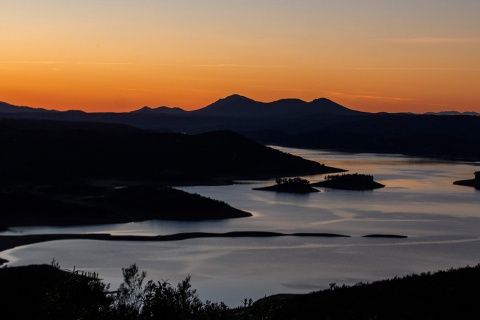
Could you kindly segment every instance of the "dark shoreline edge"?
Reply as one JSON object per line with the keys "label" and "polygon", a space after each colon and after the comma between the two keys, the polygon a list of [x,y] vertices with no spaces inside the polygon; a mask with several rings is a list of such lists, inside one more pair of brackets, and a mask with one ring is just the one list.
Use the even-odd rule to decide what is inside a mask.
{"label": "dark shoreline edge", "polygon": [[477,189],[480,189],[480,181],[476,179],[469,179],[467,180],[461,180],[453,182],[454,185],[459,185],[464,186],[473,187]]}
{"label": "dark shoreline edge", "polygon": [[[21,246],[45,242],[63,240],[88,240],[111,241],[141,241],[148,242],[155,241],[159,242],[168,241],[177,241],[201,238],[234,238],[257,237],[261,238],[272,237],[284,237],[288,236],[301,237],[323,237],[327,238],[340,237],[347,238],[352,236],[332,233],[286,233],[259,231],[232,231],[234,232],[218,233],[199,232],[181,233],[168,235],[148,236],[122,235],[100,234],[41,234],[16,236],[10,235],[0,235],[0,253],[6,250]],[[368,235],[364,237],[389,238],[407,238],[406,236],[392,235]],[[8,261],[0,259],[0,266]]]}
{"label": "dark shoreline edge", "polygon": [[385,234],[369,234],[362,237],[369,238],[386,238],[403,239],[408,238],[408,236],[401,235]]}
{"label": "dark shoreline edge", "polygon": [[177,241],[200,238],[230,238],[253,237],[277,237],[288,236],[311,237],[351,237],[346,235],[327,233],[284,233],[260,231],[234,231],[232,232],[220,233],[198,232],[180,233],[168,235],[148,236],[124,235],[114,235],[102,233],[76,234],[41,234],[16,236],[10,235],[0,236],[0,252],[6,250],[19,246],[43,242],[61,240],[96,240],[119,241]]}

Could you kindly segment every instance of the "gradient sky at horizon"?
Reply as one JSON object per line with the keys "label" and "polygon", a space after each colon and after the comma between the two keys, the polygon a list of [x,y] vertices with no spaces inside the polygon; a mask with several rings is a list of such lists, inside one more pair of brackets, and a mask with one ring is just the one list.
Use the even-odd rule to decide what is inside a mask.
{"label": "gradient sky at horizon", "polygon": [[285,98],[298,98],[309,101],[321,97],[326,97],[353,109],[376,112],[420,112],[445,110],[480,111],[480,0],[447,1],[443,0],[339,0],[335,1],[311,0],[184,0],[174,1],[152,0],[68,0],[0,0],[0,100],[14,104],[62,110],[77,109],[88,111],[129,111],[145,106],[155,107],[164,105],[189,109],[200,108],[228,95],[236,93],[264,102]]}

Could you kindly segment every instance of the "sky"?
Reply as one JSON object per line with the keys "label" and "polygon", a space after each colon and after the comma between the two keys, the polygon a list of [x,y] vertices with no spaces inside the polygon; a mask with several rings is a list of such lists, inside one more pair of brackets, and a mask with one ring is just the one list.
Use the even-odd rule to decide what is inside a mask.
{"label": "sky", "polygon": [[0,0],[0,100],[13,104],[61,110],[79,109],[91,112],[126,112],[146,106],[155,107],[161,106],[180,107],[187,110],[198,109],[230,94],[240,94],[259,101],[267,102],[285,98],[299,98],[306,101],[326,97],[352,109],[373,112],[480,111],[480,0],[335,0],[80,0]]}

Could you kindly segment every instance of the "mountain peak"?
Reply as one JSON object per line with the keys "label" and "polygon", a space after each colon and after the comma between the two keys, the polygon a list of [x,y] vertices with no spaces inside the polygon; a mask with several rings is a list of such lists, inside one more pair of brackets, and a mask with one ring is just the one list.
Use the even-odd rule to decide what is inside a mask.
{"label": "mountain peak", "polygon": [[232,102],[249,101],[255,101],[247,97],[237,94],[233,94],[221,99],[217,100],[220,101],[227,101]]}
{"label": "mountain peak", "polygon": [[171,107],[163,106],[155,108],[147,107],[149,106],[145,106],[141,108],[130,112],[130,113],[149,114],[180,114],[185,112],[186,111],[182,109],[177,107]]}
{"label": "mountain peak", "polygon": [[273,117],[277,116],[282,117],[298,116],[319,113],[324,113],[340,115],[354,114],[358,112],[342,106],[328,99],[324,98],[316,99],[310,102],[306,102],[300,99],[293,98],[283,99],[267,103],[256,101],[244,96],[238,94],[234,94],[222,99],[220,99],[204,108],[195,111],[195,113],[207,115],[242,117]]}

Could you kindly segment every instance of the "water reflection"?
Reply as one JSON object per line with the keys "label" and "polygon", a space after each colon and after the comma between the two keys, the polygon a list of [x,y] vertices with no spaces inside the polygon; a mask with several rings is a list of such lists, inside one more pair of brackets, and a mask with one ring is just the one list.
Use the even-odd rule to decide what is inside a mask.
{"label": "water reflection", "polygon": [[[299,232],[319,232],[349,234],[352,238],[269,238],[195,239],[173,242],[148,242],[56,241],[13,249],[0,255],[12,261],[11,265],[35,263],[48,263],[53,257],[64,266],[99,272],[106,282],[114,284],[120,281],[120,269],[134,262],[149,272],[149,278],[170,280],[173,284],[191,273],[193,286],[198,288],[201,298],[226,302],[235,307],[245,297],[257,298],[280,292],[306,292],[327,287],[329,283],[350,284],[417,272],[478,264],[480,224],[480,192],[472,188],[452,185],[452,181],[472,178],[478,164],[406,157],[398,155],[353,154],[284,148],[279,148],[283,151],[299,155],[331,166],[340,167],[355,172],[373,175],[385,188],[367,192],[321,189],[319,193],[296,195],[251,190],[252,188],[269,185],[273,181],[246,181],[230,186],[186,187],[180,189],[227,202],[233,206],[252,213],[254,217],[219,221],[192,222],[154,221],[125,224],[68,228],[43,227],[39,228],[14,228],[15,233],[84,233],[88,232],[145,235],[160,235],[184,232],[273,231],[288,233]],[[409,239],[368,239],[361,236],[375,233],[408,235]],[[304,177],[312,182],[323,180],[323,175]]]}

